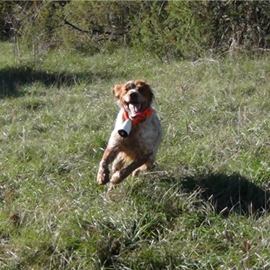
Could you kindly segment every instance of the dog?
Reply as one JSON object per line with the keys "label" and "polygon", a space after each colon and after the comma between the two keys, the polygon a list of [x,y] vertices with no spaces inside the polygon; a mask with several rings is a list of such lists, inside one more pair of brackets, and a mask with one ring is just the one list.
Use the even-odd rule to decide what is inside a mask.
{"label": "dog", "polygon": [[[149,84],[143,80],[136,80],[121,84],[116,84],[113,90],[113,94],[118,100],[120,106],[120,110],[117,116],[114,129],[111,134],[107,147],[100,162],[97,177],[97,184],[104,185],[108,183],[112,186],[121,182],[131,174],[134,176],[147,169],[151,168],[155,160],[162,136],[162,131],[160,121],[155,111],[152,107],[154,96],[153,92]],[[112,175],[110,179],[109,175],[109,166],[112,162]]]}

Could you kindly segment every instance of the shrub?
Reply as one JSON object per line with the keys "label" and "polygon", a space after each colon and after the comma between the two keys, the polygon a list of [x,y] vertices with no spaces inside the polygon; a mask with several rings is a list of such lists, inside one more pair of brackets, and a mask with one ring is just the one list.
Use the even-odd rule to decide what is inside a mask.
{"label": "shrub", "polygon": [[242,50],[255,51],[268,49],[270,45],[269,39],[270,35],[269,19],[270,1],[144,1],[89,1],[85,2],[71,1],[51,1],[30,1],[4,2],[0,4],[0,22],[2,26],[2,32],[0,38],[4,39],[12,34],[14,38],[17,51],[19,55],[26,48],[36,55],[50,48],[57,47],[63,47],[70,50],[76,50],[86,53],[94,54],[103,51],[113,51],[120,46],[135,46],[143,50],[147,50],[163,61],[186,58],[193,59],[201,57],[208,52],[222,53]]}

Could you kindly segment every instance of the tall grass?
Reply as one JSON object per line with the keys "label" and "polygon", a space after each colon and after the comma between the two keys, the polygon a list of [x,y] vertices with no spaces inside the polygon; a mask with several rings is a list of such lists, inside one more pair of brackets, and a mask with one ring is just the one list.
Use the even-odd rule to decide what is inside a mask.
{"label": "tall grass", "polygon": [[[0,145],[0,166],[1,170],[0,191],[0,268],[5,269],[269,269],[269,187],[269,97],[270,63],[267,56],[255,58],[203,59],[193,62],[161,63],[146,54],[132,50],[120,50],[110,55],[99,55],[91,56],[61,51],[51,52],[34,60],[13,58],[11,44],[3,43],[0,50],[1,56]],[[147,79],[155,92],[155,107],[161,119],[164,134],[154,170],[147,174],[127,180],[108,194],[105,186],[98,186],[95,179],[98,164],[109,137],[118,108],[112,95],[111,90],[114,84],[137,78]]]}

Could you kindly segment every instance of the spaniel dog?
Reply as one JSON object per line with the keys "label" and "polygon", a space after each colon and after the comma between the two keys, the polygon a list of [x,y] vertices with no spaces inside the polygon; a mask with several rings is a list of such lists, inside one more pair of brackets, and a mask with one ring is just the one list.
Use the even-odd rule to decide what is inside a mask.
{"label": "spaniel dog", "polygon": [[[141,171],[148,169],[153,165],[162,136],[162,132],[160,122],[155,111],[151,106],[154,96],[150,87],[144,80],[138,80],[134,81],[130,81],[124,84],[118,84],[114,86],[113,93],[118,100],[120,106],[120,110],[117,117],[114,130],[112,132],[106,149],[100,162],[97,177],[98,184],[103,185],[110,182],[111,186],[119,183],[132,173],[132,175],[136,175]],[[110,179],[109,175],[109,166],[112,162],[112,175]]]}

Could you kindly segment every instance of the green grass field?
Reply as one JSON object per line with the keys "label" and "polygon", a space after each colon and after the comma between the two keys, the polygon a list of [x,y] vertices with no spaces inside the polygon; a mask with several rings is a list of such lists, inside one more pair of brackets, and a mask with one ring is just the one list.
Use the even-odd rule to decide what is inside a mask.
{"label": "green grass field", "polygon": [[[91,56],[61,51],[56,51],[31,58],[14,58],[12,43],[0,43],[0,78],[0,166],[1,170],[0,187],[0,269],[142,269],[259,269],[270,269],[270,233],[269,229],[270,127],[270,60],[268,55],[249,58],[242,55],[237,58],[200,59],[195,62],[183,62],[161,63],[150,55],[129,49],[122,49],[110,55],[102,54]],[[114,190],[107,194],[107,188],[96,184],[95,178],[99,162],[113,126],[118,109],[112,93],[113,85],[133,79],[145,79],[150,83],[155,93],[155,107],[160,117],[164,133],[155,168],[150,173],[133,178],[129,177]]]}

